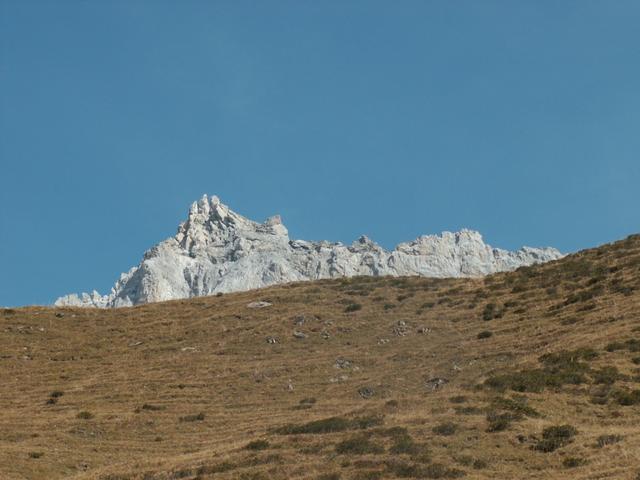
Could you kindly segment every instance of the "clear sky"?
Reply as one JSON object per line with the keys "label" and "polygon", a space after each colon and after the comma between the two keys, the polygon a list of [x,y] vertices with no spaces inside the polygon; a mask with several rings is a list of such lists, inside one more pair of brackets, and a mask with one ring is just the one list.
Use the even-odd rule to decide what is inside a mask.
{"label": "clear sky", "polygon": [[236,211],[258,221],[279,212],[294,238],[352,241],[364,233],[388,248],[422,234],[467,227],[480,230],[488,242],[498,247],[555,246],[566,252],[600,244],[640,231],[640,1],[488,1],[366,0],[218,1],[158,0],[70,1],[0,0],[0,306],[52,302],[58,295],[95,288],[106,294],[121,272],[138,263],[145,249],[174,233],[190,204],[204,193],[216,194]]}

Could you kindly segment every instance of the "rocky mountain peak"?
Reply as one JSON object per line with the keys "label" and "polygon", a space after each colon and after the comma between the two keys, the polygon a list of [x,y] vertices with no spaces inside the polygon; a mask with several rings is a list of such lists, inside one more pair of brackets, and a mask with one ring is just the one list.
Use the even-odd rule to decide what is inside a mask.
{"label": "rocky mountain peak", "polygon": [[192,204],[186,221],[181,223],[175,236],[157,244],[146,252],[140,264],[120,276],[110,294],[104,296],[97,293],[64,296],[55,301],[56,305],[114,307],[258,288],[278,283],[360,275],[373,275],[447,277],[474,277],[556,259],[562,256],[556,249],[524,247],[514,252],[493,248],[485,244],[479,232],[464,229],[458,232],[444,232],[439,235],[424,235],[412,241],[400,244],[389,252],[364,235],[350,245],[327,242],[291,241],[279,215],[272,216],[262,223],[255,222],[233,211],[216,196],[205,196]]}

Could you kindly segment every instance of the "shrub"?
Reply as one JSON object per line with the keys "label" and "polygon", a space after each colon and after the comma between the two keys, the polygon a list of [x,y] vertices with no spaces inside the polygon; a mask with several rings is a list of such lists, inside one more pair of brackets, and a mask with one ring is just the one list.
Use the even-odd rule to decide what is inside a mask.
{"label": "shrub", "polygon": [[201,412],[197,414],[188,415],[180,417],[179,416],[179,421],[182,422],[191,422],[202,421],[206,418],[205,417],[204,413]]}
{"label": "shrub", "polygon": [[64,394],[65,393],[59,390],[55,390],[51,392],[50,395],[51,398],[59,398],[63,396]]}
{"label": "shrub", "polygon": [[432,463],[432,464],[425,466],[420,473],[426,478],[431,479],[446,479],[459,478],[465,475],[463,471],[453,468],[448,468],[441,464],[437,463]]}
{"label": "shrub", "polygon": [[619,435],[611,434],[607,434],[609,435],[602,435],[597,438],[597,445],[599,448],[603,448],[605,446],[617,443],[621,441],[623,437]]}
{"label": "shrub", "polygon": [[357,303],[351,303],[347,305],[344,311],[348,313],[350,312],[354,312],[362,309],[362,305]]}
{"label": "shrub", "polygon": [[495,408],[510,411],[517,415],[531,417],[538,417],[541,415],[535,409],[527,405],[527,398],[523,396],[512,399],[498,397],[492,400],[492,405]]}
{"label": "shrub", "polygon": [[257,440],[255,440],[250,442],[246,445],[245,445],[244,449],[249,450],[263,450],[268,449],[270,445],[268,441],[261,439]]}
{"label": "shrub", "polygon": [[477,338],[480,339],[485,339],[489,338],[494,334],[490,331],[483,331],[479,333],[478,332]]}
{"label": "shrub", "polygon": [[338,443],[336,446],[336,452],[343,455],[350,454],[356,455],[369,454],[380,454],[385,450],[379,445],[370,441],[369,437],[365,435],[359,435]]}
{"label": "shrub", "polygon": [[449,400],[452,404],[453,403],[457,404],[464,403],[467,401],[467,397],[462,395],[457,395],[459,396],[450,397]]}
{"label": "shrub", "polygon": [[458,425],[452,422],[445,422],[439,424],[432,428],[432,432],[438,435],[447,436],[453,435],[457,431]]}
{"label": "shrub", "polygon": [[319,475],[316,480],[340,480],[341,478],[340,474],[335,472],[331,473],[328,473]]}
{"label": "shrub", "polygon": [[28,453],[29,458],[36,459],[40,458],[45,454],[42,452],[37,452],[33,451]]}
{"label": "shrub", "polygon": [[537,450],[544,452],[552,452],[566,445],[571,442],[577,431],[572,425],[564,425],[547,427],[543,430],[542,437],[534,447]]}
{"label": "shrub", "polygon": [[511,422],[517,420],[521,420],[522,416],[517,414],[505,412],[505,413],[489,412],[486,417],[488,422],[487,432],[491,433],[496,432],[504,431],[510,426]]}
{"label": "shrub", "polygon": [[340,417],[332,417],[324,419],[312,421],[301,425],[286,425],[276,429],[276,433],[287,435],[294,434],[323,434],[350,430],[365,429],[382,424],[384,418],[377,416],[371,416],[367,417],[360,417],[352,419],[348,419]]}
{"label": "shrub", "polygon": [[640,403],[640,390],[634,390],[630,391],[624,390],[616,392],[615,397],[619,405],[624,406],[629,406],[634,405]]}
{"label": "shrub", "polygon": [[93,418],[93,414],[87,411],[81,411],[77,414],[77,418],[79,419],[83,419],[87,420]]}
{"label": "shrub", "polygon": [[218,464],[212,465],[204,465],[200,467],[196,471],[197,476],[206,475],[217,473],[221,473],[236,469],[239,466],[227,461]]}
{"label": "shrub", "polygon": [[151,411],[158,411],[163,410],[166,408],[164,406],[160,406],[144,403],[141,408],[144,410]]}
{"label": "shrub", "polygon": [[483,320],[488,321],[494,319],[492,318],[496,318],[497,306],[495,303],[489,303],[485,305],[482,315]]}
{"label": "shrub", "polygon": [[497,390],[504,390],[509,389],[521,392],[541,392],[547,387],[560,387],[566,384],[578,385],[587,381],[585,374],[590,371],[590,366],[580,360],[590,360],[597,356],[596,352],[590,349],[579,349],[572,351],[562,351],[551,354],[546,354],[540,357],[539,361],[543,364],[543,368],[533,369],[525,369],[518,372],[492,376],[485,381],[485,385]]}
{"label": "shrub", "polygon": [[417,443],[408,435],[396,436],[394,443],[390,446],[389,452],[393,454],[401,454],[416,455],[425,451],[424,446]]}
{"label": "shrub", "polygon": [[587,462],[585,459],[576,457],[568,457],[563,460],[563,466],[566,468],[573,468],[585,465]]}
{"label": "shrub", "polygon": [[621,376],[615,366],[606,366],[597,371],[594,371],[592,375],[594,383],[599,384],[603,384],[610,385],[616,382]]}

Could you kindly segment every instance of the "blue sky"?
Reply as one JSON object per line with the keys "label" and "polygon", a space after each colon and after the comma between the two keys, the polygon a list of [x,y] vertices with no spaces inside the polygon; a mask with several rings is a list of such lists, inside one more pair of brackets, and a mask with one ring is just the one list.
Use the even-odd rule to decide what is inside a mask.
{"label": "blue sky", "polygon": [[567,252],[611,241],[639,231],[640,169],[640,3],[636,1],[349,1],[60,1],[0,0],[0,306],[50,302],[61,294],[95,288],[106,293],[120,273],[139,261],[145,249],[173,234],[192,202],[204,193],[215,194],[241,214],[259,220],[280,212],[292,237],[350,242],[364,233],[388,248],[422,234],[469,227],[480,230],[491,245],[510,248],[553,245]]}

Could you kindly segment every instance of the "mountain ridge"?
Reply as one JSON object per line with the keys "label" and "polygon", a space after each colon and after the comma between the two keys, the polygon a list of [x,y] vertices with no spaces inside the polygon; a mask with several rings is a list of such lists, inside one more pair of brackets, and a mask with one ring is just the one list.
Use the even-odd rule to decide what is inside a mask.
{"label": "mountain ridge", "polygon": [[455,232],[443,232],[439,235],[423,235],[412,241],[400,243],[392,250],[386,250],[364,235],[348,246],[339,242],[291,240],[279,214],[260,224],[233,211],[216,196],[205,196],[191,205],[187,220],[179,225],[176,235],[157,244],[145,252],[141,263],[121,275],[109,294],[103,296],[97,292],[66,295],[55,300],[55,306],[119,307],[160,301],[247,290],[296,281],[358,276],[415,276],[443,278],[476,277],[558,259],[563,256],[557,249],[524,247],[513,252],[485,245],[480,232],[466,229]]}

